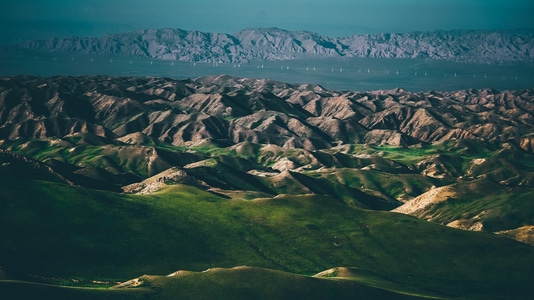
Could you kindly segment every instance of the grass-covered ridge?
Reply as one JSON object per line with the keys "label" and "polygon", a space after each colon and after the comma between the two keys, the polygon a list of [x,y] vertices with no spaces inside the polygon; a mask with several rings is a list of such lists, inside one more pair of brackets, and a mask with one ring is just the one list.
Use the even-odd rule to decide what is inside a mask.
{"label": "grass-covered ridge", "polygon": [[391,299],[395,300],[414,299],[444,299],[441,295],[435,293],[413,289],[402,287],[400,290],[395,288],[398,284],[380,281],[386,288],[379,288],[369,285],[360,283],[361,275],[357,278],[343,277],[338,278],[329,276],[328,278],[306,276],[268,269],[240,266],[229,269],[225,268],[212,268],[201,272],[181,271],[175,272],[166,276],[145,275],[125,282],[110,288],[95,288],[60,286],[16,281],[0,281],[0,288],[7,291],[3,296],[27,299],[33,298],[46,299],[176,299],[304,299]]}
{"label": "grass-covered ridge", "polygon": [[2,187],[0,191],[0,264],[10,276],[17,277],[29,274],[47,277],[111,281],[123,281],[144,274],[168,274],[177,270],[200,271],[215,267],[227,268],[242,265],[274,269],[296,274],[311,275],[336,266],[356,267],[376,273],[388,280],[419,289],[442,293],[451,297],[461,295],[480,299],[490,295],[524,295],[531,291],[527,281],[533,276],[534,249],[507,239],[482,233],[472,233],[436,225],[404,215],[351,208],[342,202],[325,196],[282,196],[251,201],[231,200],[188,186],[178,185],[168,187],[155,194],[143,196],[103,192],[51,182],[27,179],[2,173]]}

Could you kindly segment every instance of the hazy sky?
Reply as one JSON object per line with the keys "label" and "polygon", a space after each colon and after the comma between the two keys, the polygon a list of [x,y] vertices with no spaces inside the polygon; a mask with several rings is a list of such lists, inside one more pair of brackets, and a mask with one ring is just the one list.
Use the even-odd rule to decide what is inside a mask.
{"label": "hazy sky", "polygon": [[534,0],[94,0],[90,1],[76,0],[13,0],[2,3],[0,11],[0,40],[5,41],[21,40],[27,38],[73,35],[85,36],[140,29],[167,27],[231,33],[247,27],[278,27],[291,30],[309,30],[332,36],[344,36],[363,33],[421,31],[441,29],[501,29],[534,28]]}

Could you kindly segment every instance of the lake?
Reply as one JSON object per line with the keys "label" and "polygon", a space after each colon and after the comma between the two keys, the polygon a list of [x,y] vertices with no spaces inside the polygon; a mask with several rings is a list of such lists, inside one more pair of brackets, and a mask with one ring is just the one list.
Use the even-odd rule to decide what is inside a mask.
{"label": "lake", "polygon": [[328,89],[341,90],[366,91],[384,89],[402,88],[412,91],[434,90],[443,91],[489,87],[499,90],[534,88],[534,68],[533,64],[499,65],[472,64],[420,59],[332,58],[312,58],[284,61],[261,61],[244,64],[228,64],[198,63],[156,60],[146,58],[111,55],[95,55],[43,52],[24,50],[0,50],[0,76],[25,75],[50,76],[57,75],[93,75],[102,74],[116,76],[151,76],[177,78],[193,78],[210,75],[226,74],[239,77],[266,78],[292,83],[310,83],[319,84]]}

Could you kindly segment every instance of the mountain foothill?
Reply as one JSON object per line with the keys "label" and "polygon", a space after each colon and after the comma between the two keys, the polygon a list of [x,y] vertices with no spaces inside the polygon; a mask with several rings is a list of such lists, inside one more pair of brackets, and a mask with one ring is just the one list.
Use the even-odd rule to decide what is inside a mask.
{"label": "mountain foothill", "polygon": [[[326,194],[355,207],[404,212],[451,226],[496,232],[518,229],[529,225],[528,218],[498,221],[487,216],[490,210],[481,207],[466,215],[439,212],[437,207],[458,197],[466,200],[475,193],[481,200],[489,189],[479,188],[493,182],[498,193],[506,195],[509,188],[529,192],[534,185],[534,172],[529,163],[534,151],[534,90],[500,91],[489,89],[442,92],[411,92],[399,89],[368,92],[332,91],[313,84],[298,85],[263,79],[239,78],[223,75],[182,80],[150,77],[60,76],[46,78],[25,76],[2,78],[0,82],[0,135],[4,152],[27,156],[43,163],[68,182],[93,188],[140,193],[154,192],[173,182],[183,183],[231,197],[243,191],[252,195],[272,197],[281,194]],[[451,197],[444,197],[441,189],[452,190]]]}

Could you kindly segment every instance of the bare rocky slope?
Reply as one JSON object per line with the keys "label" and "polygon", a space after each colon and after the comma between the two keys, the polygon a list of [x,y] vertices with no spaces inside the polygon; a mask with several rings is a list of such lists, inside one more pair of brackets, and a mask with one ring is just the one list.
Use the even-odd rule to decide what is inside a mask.
{"label": "bare rocky slope", "polygon": [[488,89],[447,92],[427,92],[415,93],[402,90],[367,92],[339,92],[326,90],[317,85],[292,85],[275,81],[240,78],[221,75],[190,80],[94,76],[41,78],[37,77],[14,77],[0,79],[0,139],[11,139],[22,137],[62,137],[78,133],[89,133],[97,136],[114,139],[137,133],[178,146],[191,146],[210,141],[229,146],[242,142],[277,145],[283,148],[302,148],[308,150],[325,149],[344,144],[363,144],[406,146],[423,143],[430,144],[456,139],[496,142],[509,142],[529,152],[534,151],[534,90],[500,91]]}
{"label": "bare rocky slope", "polygon": [[138,56],[168,60],[231,63],[239,63],[257,60],[283,60],[318,56],[327,57],[409,58],[426,58],[442,60],[490,64],[499,63],[534,62],[534,32],[526,30],[504,31],[443,31],[357,35],[339,38],[333,38],[306,31],[289,31],[276,28],[253,28],[240,31],[233,34],[199,32],[168,28],[166,29],[151,29],[133,32],[112,34],[100,37],[71,37],[29,41],[18,45],[24,48],[52,51],[65,51],[92,54],[113,54]]}

